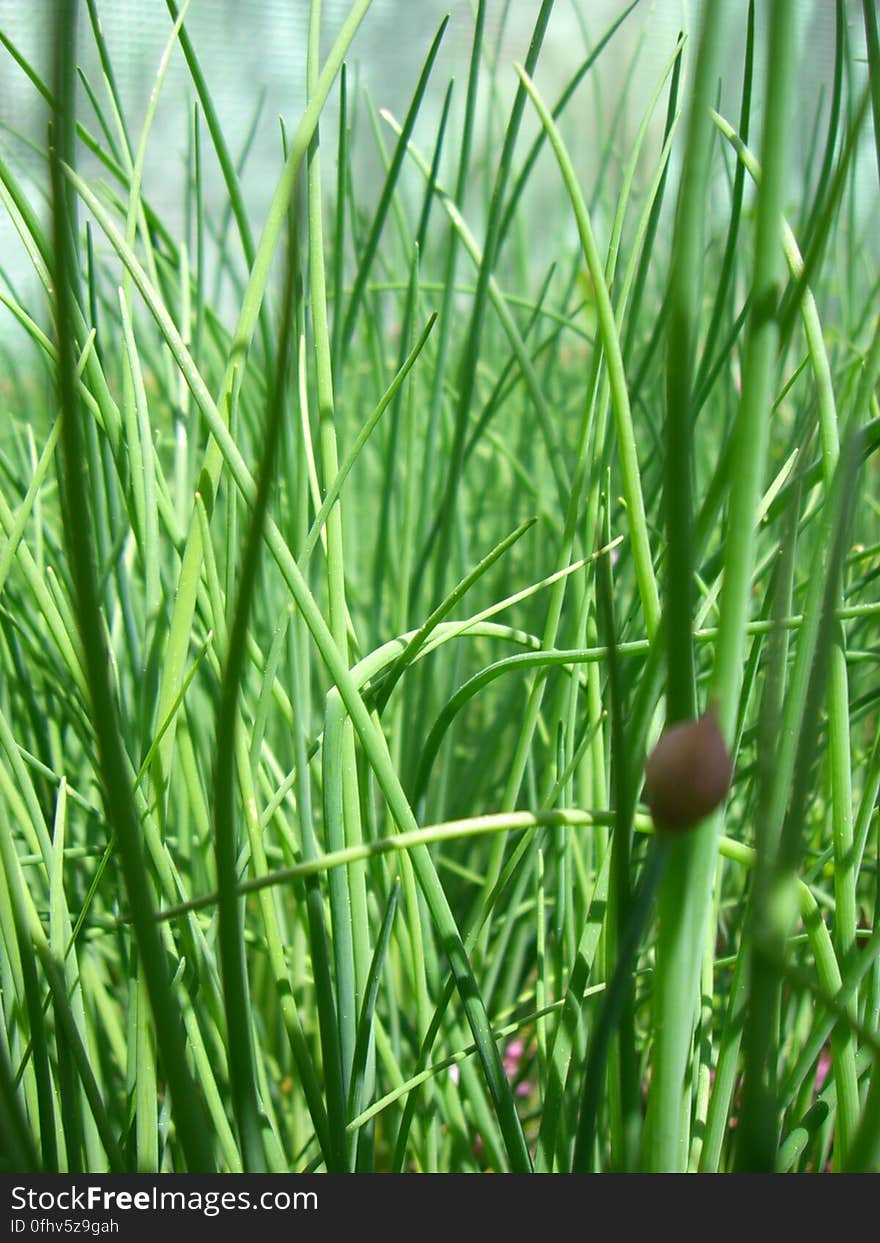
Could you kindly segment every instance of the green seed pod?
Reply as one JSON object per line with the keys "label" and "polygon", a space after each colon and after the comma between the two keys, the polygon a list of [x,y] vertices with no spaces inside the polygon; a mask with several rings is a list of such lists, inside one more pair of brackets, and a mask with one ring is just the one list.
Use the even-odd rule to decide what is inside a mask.
{"label": "green seed pod", "polygon": [[714,708],[710,707],[699,719],[678,723],[664,731],[647,761],[645,768],[645,795],[656,829],[683,832],[699,823],[722,803],[729,789],[732,776],[732,762],[719,726]]}

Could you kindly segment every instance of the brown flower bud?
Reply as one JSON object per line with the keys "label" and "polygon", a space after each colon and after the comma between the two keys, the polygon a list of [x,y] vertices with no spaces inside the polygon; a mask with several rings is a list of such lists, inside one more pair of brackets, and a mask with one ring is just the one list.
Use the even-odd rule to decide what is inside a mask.
{"label": "brown flower bud", "polygon": [[729,789],[732,776],[732,761],[719,727],[714,707],[710,707],[699,719],[678,723],[664,731],[647,761],[645,768],[645,795],[656,829],[682,831],[695,826],[722,803]]}

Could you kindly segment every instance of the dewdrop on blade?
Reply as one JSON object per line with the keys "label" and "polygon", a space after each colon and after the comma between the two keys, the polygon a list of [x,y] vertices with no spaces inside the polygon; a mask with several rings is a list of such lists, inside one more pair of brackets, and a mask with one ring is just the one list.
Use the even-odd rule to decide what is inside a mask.
{"label": "dewdrop on blade", "polygon": [[645,795],[655,827],[660,830],[679,832],[692,828],[722,804],[730,787],[732,776],[732,762],[719,726],[715,709],[712,705],[700,718],[675,724],[664,731],[647,760],[645,767]]}

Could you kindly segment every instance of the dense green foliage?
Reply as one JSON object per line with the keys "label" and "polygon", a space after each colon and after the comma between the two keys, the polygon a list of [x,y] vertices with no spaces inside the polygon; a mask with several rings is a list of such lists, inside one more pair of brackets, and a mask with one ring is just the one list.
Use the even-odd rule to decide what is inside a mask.
{"label": "dense green foliage", "polygon": [[[126,119],[94,1],[59,0],[54,71],[43,78],[4,35],[6,73],[23,72],[52,109],[42,197],[21,173],[14,135],[0,140],[0,196],[42,288],[31,300],[0,281],[0,299],[21,330],[0,368],[0,1168],[27,1170],[836,1170],[880,1168],[880,955],[878,863],[878,479],[880,52],[875,6],[837,4],[835,71],[803,168],[792,150],[798,47],[793,0],[750,6],[736,117],[716,112],[720,58],[736,5],[705,5],[706,26],[675,44],[643,118],[625,108],[640,65],[637,40],[620,101],[586,138],[575,122],[579,100],[641,8],[622,4],[608,32],[589,31],[579,73],[549,98],[539,70],[554,0],[542,0],[520,66],[500,60],[485,35],[486,2],[475,4],[470,70],[428,115],[444,21],[412,76],[412,107],[399,121],[353,91],[344,58],[371,0],[355,0],[333,47],[320,48],[321,0],[311,0],[306,108],[281,134],[277,188],[258,237],[183,13],[169,0],[169,42],[142,128]],[[685,832],[651,823],[642,792],[645,760],[664,726],[697,718],[712,706],[734,767],[722,806]],[[151,208],[144,167],[156,101],[170,58],[184,55],[191,80],[184,237]],[[360,187],[353,146],[374,141],[383,172],[377,192]],[[100,54],[101,81],[76,78],[76,21]],[[219,217],[205,206],[204,169],[217,162],[227,197]],[[589,185],[571,159],[587,142],[595,156]]]}

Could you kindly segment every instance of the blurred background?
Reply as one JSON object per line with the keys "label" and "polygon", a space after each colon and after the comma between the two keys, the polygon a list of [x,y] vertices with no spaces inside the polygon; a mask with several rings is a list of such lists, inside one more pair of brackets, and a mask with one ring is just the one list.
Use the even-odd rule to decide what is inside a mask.
{"label": "blurred background", "polygon": [[[280,116],[292,131],[303,107],[308,0],[192,0],[185,18],[231,149],[238,156],[248,147],[243,180],[246,201],[257,235],[273,191],[281,161]],[[431,151],[438,112],[450,77],[456,79],[451,135],[463,107],[476,0],[374,0],[348,57],[352,97],[357,99],[353,153],[357,201],[369,203],[381,177],[382,163],[368,109],[387,109],[402,119],[432,40],[445,13],[450,19],[432,77],[429,106],[422,108],[414,141],[424,151]],[[701,5],[687,0],[640,0],[580,88],[566,111],[566,135],[586,186],[596,179],[603,135],[614,121],[618,136],[613,152],[622,160],[681,29],[695,34]],[[172,22],[165,0],[95,0],[132,141],[135,147]],[[174,49],[151,134],[145,174],[145,195],[176,236],[183,230],[186,174],[193,125],[193,91],[181,51]],[[628,6],[621,0],[556,0],[536,77],[548,103],[554,101],[587,53]],[[35,204],[43,197],[44,166],[37,148],[45,148],[47,114],[44,102],[5,47],[0,49],[0,151],[33,186]],[[801,0],[798,159],[804,168],[812,145],[824,142],[823,115],[833,73],[835,0]],[[525,58],[538,0],[487,0],[488,49],[498,68],[494,98],[486,80],[481,94],[483,150],[475,152],[478,170],[500,127],[504,98],[517,84],[512,62]],[[0,0],[0,32],[49,80],[53,5],[50,0]],[[533,241],[540,259],[559,243],[552,235],[554,213],[565,230],[574,228],[549,152],[545,178],[533,178],[528,218],[547,225]],[[730,31],[719,98],[722,111],[734,121],[738,110],[747,0],[710,0],[730,6]],[[0,267],[17,288],[31,276],[7,212],[0,206]],[[105,107],[107,100],[85,0],[81,0],[79,32],[83,75]],[[205,202],[210,213],[222,213],[226,192],[203,125]],[[324,170],[329,186],[334,181],[338,92],[335,88],[323,122]],[[856,173],[865,188],[859,202],[874,202],[878,182],[868,124]],[[350,7],[351,0],[323,0],[323,46],[328,49]],[[864,56],[860,0],[847,0],[854,57]],[[94,134],[101,133],[83,87],[80,117]],[[760,35],[771,0],[757,0],[759,56],[766,43]],[[86,173],[97,175],[100,167],[85,153],[82,163]],[[412,172],[401,184],[420,191],[420,178]],[[522,148],[536,121],[528,108]],[[387,146],[394,140],[388,125],[377,123]],[[447,158],[455,159],[455,142],[446,142]],[[649,142],[645,149],[652,164],[656,146]],[[477,230],[481,220],[470,213],[468,222]],[[764,72],[755,76],[758,100]],[[799,178],[792,197],[800,198]],[[655,123],[663,126],[662,106]]]}

